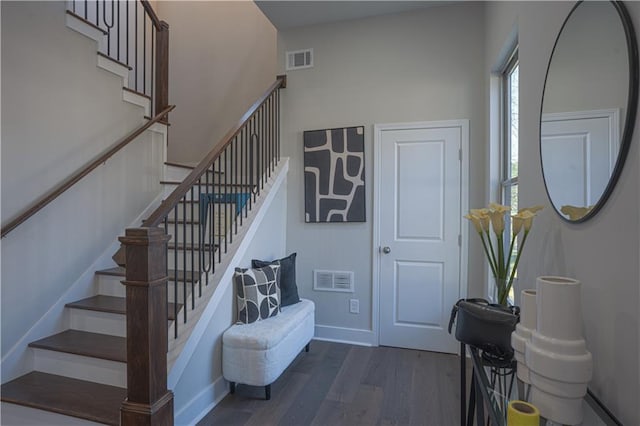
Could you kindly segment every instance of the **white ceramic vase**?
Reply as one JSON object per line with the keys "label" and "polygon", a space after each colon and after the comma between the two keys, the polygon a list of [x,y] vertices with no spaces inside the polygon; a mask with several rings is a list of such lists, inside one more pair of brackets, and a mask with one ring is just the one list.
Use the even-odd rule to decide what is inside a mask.
{"label": "white ceramic vase", "polygon": [[517,377],[525,383],[530,385],[529,369],[526,364],[525,357],[526,343],[530,340],[532,332],[536,329],[537,308],[536,305],[537,291],[532,289],[521,290],[520,307],[520,321],[516,326],[516,330],[512,333],[511,340],[512,346],[514,350],[514,357],[517,362]]}
{"label": "white ceramic vase", "polygon": [[583,421],[582,399],[586,392],[588,383],[592,376],[592,357],[586,346],[582,332],[582,322],[580,281],[571,278],[549,277],[537,277],[537,308],[536,329],[531,331],[531,338],[525,344],[525,363],[529,370],[529,377],[531,384],[530,402],[539,408],[542,416],[557,423],[568,425],[577,425]]}

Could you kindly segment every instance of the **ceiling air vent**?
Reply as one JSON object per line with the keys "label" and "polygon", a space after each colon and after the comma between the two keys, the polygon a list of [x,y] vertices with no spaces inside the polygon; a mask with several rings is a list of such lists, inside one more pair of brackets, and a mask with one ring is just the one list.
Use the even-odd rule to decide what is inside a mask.
{"label": "ceiling air vent", "polygon": [[286,51],[286,70],[295,70],[309,68],[313,67],[313,49],[303,49],[305,50],[291,51]]}
{"label": "ceiling air vent", "polygon": [[319,291],[349,292],[354,293],[354,273],[350,271],[338,271],[314,270],[314,290]]}

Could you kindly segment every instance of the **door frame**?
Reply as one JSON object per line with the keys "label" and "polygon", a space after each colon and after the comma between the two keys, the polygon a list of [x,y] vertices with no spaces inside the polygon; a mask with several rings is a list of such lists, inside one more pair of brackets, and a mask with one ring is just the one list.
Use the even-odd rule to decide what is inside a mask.
{"label": "door frame", "polygon": [[461,185],[460,202],[461,213],[460,218],[460,231],[461,235],[459,275],[460,279],[458,290],[460,298],[466,298],[467,290],[468,250],[468,227],[463,216],[468,210],[469,190],[469,119],[464,119],[453,120],[395,123],[374,124],[374,144],[373,148],[374,154],[373,181],[373,234],[372,257],[372,320],[373,346],[379,346],[380,334],[380,251],[380,212],[381,202],[380,195],[381,145],[383,132],[387,131],[438,128],[458,128],[461,134],[460,161],[461,161],[460,178]]}

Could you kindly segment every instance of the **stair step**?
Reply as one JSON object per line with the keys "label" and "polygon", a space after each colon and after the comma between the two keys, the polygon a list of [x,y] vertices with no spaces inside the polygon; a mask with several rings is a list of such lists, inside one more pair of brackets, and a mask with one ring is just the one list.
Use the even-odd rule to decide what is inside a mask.
{"label": "stair step", "polygon": [[[171,243],[167,245],[169,250],[174,250],[183,251],[185,250],[190,251],[192,250],[198,252],[200,251],[200,244],[196,243],[197,244],[192,245],[188,243],[187,244],[183,243],[174,244],[175,243]],[[212,247],[216,249],[220,246],[217,244],[211,244],[205,243],[203,247],[204,251],[209,251]]]}
{"label": "stair step", "polygon": [[29,344],[29,347],[68,353],[113,361],[126,363],[126,338],[115,336],[75,330],[67,330],[62,332],[36,341]]}
{"label": "stair step", "polygon": [[6,402],[80,418],[100,423],[112,425],[120,425],[120,407],[128,392],[124,388],[106,385],[34,371],[2,385],[1,390],[1,401]]}
{"label": "stair step", "polygon": [[[192,170],[196,167],[190,165],[179,163],[167,161],[164,164],[168,166],[176,167],[191,170]],[[218,171],[208,170],[209,173],[222,174],[224,174],[224,171]]]}
{"label": "stair step", "polygon": [[[202,186],[219,187],[229,187],[244,188],[249,189],[253,186],[249,184],[242,184],[234,183],[236,184],[226,183],[207,183],[203,182],[199,184]],[[168,185],[178,185],[182,183],[181,181],[167,180],[161,180],[159,184]]]}
{"label": "stair step", "polygon": [[[191,282],[193,277],[197,282],[199,278],[199,272],[178,270],[177,273],[177,280],[176,277],[175,271],[170,269],[168,275],[170,281],[174,281],[185,282],[183,281]],[[104,275],[121,277],[125,277],[126,272],[125,268],[119,267],[112,268],[96,271],[96,274],[100,275]]]}
{"label": "stair step", "polygon": [[[71,308],[119,314],[126,315],[126,298],[102,295],[98,295],[67,304],[64,306]],[[174,312],[174,303],[169,303],[169,315],[168,319],[171,320],[175,319],[173,314]],[[181,309],[182,305],[178,303],[178,311]]]}

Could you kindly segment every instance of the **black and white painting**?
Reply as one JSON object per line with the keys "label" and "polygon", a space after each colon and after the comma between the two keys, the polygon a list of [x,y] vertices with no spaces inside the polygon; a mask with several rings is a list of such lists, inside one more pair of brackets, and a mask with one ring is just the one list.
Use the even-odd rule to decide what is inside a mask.
{"label": "black and white painting", "polygon": [[304,170],[305,192],[305,222],[365,222],[365,186],[364,155],[364,126],[310,131],[304,131]]}

